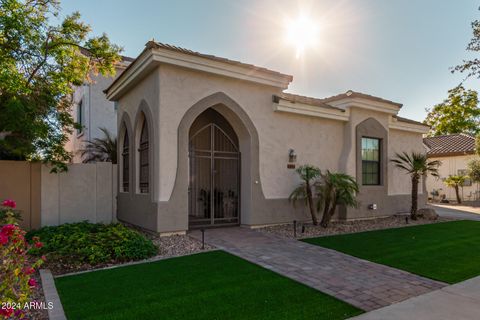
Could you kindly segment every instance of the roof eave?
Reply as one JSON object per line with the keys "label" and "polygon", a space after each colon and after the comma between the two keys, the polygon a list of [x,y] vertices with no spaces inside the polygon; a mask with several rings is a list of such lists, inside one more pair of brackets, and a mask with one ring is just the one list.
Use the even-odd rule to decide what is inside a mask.
{"label": "roof eave", "polygon": [[254,82],[270,86],[277,87],[283,90],[287,88],[293,78],[292,76],[274,72],[266,69],[245,66],[241,64],[233,65],[226,62],[211,60],[207,58],[155,47],[153,46],[147,46],[144,50],[110,86],[104,91],[107,95],[107,99],[112,100],[117,100],[123,95],[126,88],[157,66],[162,63],[178,66],[237,79]]}
{"label": "roof eave", "polygon": [[471,155],[475,154],[475,151],[462,151],[458,152],[452,152],[434,153],[427,153],[427,157],[431,158],[436,157],[447,157],[458,156]]}

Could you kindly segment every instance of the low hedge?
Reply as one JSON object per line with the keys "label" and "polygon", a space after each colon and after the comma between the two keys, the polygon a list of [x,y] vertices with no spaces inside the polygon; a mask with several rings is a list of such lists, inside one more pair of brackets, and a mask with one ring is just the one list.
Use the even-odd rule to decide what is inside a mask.
{"label": "low hedge", "polygon": [[31,240],[35,236],[39,237],[44,247],[31,249],[30,253],[36,255],[46,255],[50,258],[59,258],[70,261],[73,264],[88,263],[93,265],[107,262],[137,260],[144,259],[152,256],[157,253],[157,247],[148,239],[137,231],[128,228],[121,224],[96,224],[85,222],[65,224],[58,226],[50,226],[31,231],[27,235],[27,240]]}

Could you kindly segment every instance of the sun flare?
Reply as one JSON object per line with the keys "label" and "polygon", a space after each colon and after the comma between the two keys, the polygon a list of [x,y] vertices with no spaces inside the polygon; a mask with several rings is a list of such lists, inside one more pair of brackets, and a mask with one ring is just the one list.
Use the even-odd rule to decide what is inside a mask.
{"label": "sun flare", "polygon": [[294,19],[287,19],[285,24],[286,28],[286,39],[289,45],[295,46],[296,52],[296,59],[300,58],[304,53],[306,49],[314,47],[317,45],[319,33],[319,25],[312,19],[306,15],[301,15]]}

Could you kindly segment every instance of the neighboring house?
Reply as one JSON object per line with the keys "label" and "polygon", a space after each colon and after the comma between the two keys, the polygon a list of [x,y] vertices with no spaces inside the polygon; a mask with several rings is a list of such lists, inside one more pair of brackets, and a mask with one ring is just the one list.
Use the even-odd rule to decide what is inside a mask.
{"label": "neighboring house", "polygon": [[[467,175],[467,165],[469,161],[477,157],[475,153],[475,137],[468,134],[452,134],[433,137],[424,138],[424,143],[428,151],[427,153],[430,160],[438,160],[442,162],[439,168],[439,173],[440,177],[438,179],[431,177],[427,179],[427,190],[430,198],[433,198],[432,192],[438,192],[439,196],[435,196],[435,200],[442,198],[444,194],[446,199],[456,201],[455,189],[445,185],[444,181],[448,176],[457,175]],[[477,191],[477,185],[467,178],[464,185],[460,190],[460,194],[464,200],[476,200],[480,197]]]}
{"label": "neighboring house", "polygon": [[[150,41],[142,52],[106,90],[107,98],[118,104],[119,170],[118,219],[161,233],[183,232],[192,228],[242,224],[251,227],[309,219],[304,208],[294,209],[287,197],[300,181],[294,169],[302,164],[313,164],[325,170],[346,172],[356,178],[361,187],[358,208],[339,208],[336,219],[356,219],[390,215],[409,211],[411,189],[409,176],[389,162],[396,152],[425,152],[421,137],[430,129],[424,124],[396,116],[402,105],[385,99],[351,91],[323,99],[316,99],[283,92],[293,80],[292,76],[247,64]],[[423,182],[418,193],[420,208],[427,201]]]}
{"label": "neighboring house", "polygon": [[92,83],[86,83],[82,86],[76,87],[73,96],[73,101],[72,116],[77,123],[81,124],[83,128],[80,130],[76,130],[71,134],[65,147],[67,151],[72,152],[73,156],[72,162],[77,163],[82,162],[81,150],[84,148],[85,141],[91,141],[96,138],[104,138],[104,135],[100,128],[106,128],[115,138],[117,133],[117,111],[114,103],[107,100],[103,91],[112,83],[114,79],[120,75],[134,58],[123,57],[121,62],[117,65],[115,77],[93,76]]}

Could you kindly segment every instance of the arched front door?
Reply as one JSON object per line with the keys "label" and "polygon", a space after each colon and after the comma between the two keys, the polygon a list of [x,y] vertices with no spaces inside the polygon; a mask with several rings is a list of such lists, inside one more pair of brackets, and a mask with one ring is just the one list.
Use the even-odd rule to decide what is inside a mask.
{"label": "arched front door", "polygon": [[239,224],[240,184],[240,154],[238,146],[238,138],[226,119],[213,109],[209,109],[194,122],[190,131],[189,156],[190,168],[189,199],[189,228],[230,225]]}

